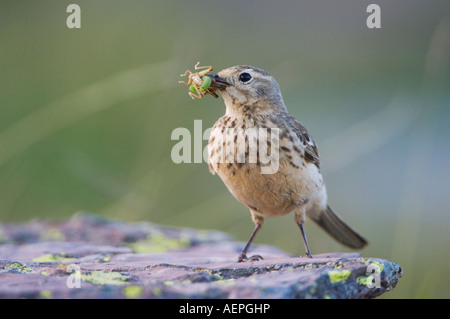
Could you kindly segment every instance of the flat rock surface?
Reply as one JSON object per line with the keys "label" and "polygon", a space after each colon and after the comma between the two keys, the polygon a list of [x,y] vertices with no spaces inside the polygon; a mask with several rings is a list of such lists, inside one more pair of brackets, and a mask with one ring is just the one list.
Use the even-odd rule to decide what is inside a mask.
{"label": "flat rock surface", "polygon": [[383,259],[362,257],[358,254],[340,253],[314,255],[312,259],[292,256],[276,248],[268,246],[252,246],[252,253],[263,255],[264,261],[237,263],[236,260],[245,243],[237,242],[222,232],[169,227],[143,222],[130,223],[78,212],[66,221],[53,221],[35,220],[21,224],[0,224],[0,298],[258,298],[374,298],[394,288],[402,274],[401,266]]}

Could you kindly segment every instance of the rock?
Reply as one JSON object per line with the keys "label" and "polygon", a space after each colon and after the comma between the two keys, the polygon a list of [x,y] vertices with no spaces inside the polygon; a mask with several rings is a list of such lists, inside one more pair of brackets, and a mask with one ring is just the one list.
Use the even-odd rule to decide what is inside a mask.
{"label": "rock", "polygon": [[35,220],[22,224],[0,224],[0,298],[255,298],[373,298],[395,287],[402,274],[401,266],[387,260],[375,258],[362,258],[360,254],[338,253],[315,255],[313,259],[294,257],[273,247],[258,245],[252,246],[252,252],[263,256],[265,260],[238,264],[236,260],[245,243],[235,241],[225,234],[217,231],[208,231],[161,226],[147,222],[128,223],[87,214],[79,213],[67,220],[58,222]]}

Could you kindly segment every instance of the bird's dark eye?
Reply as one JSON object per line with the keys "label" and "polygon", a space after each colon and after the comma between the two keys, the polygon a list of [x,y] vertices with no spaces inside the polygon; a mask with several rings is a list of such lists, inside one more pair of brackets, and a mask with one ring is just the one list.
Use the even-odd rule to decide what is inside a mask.
{"label": "bird's dark eye", "polygon": [[248,73],[245,72],[240,74],[239,79],[241,83],[245,83],[249,82],[252,78],[252,76]]}

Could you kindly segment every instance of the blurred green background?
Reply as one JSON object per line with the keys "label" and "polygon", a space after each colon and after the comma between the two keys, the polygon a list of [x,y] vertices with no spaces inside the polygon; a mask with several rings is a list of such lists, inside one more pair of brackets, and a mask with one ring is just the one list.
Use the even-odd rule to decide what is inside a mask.
{"label": "blurred green background", "polygon": [[[184,126],[193,132],[194,120],[202,120],[204,130],[224,114],[223,100],[209,97],[193,101],[187,94],[187,88],[177,83],[180,74],[200,60],[202,65],[213,65],[215,71],[238,64],[249,64],[268,70],[279,82],[289,111],[308,128],[318,144],[330,203],[340,215],[369,239],[370,245],[362,252],[364,256],[390,259],[403,267],[404,275],[397,287],[383,298],[449,298],[450,276],[450,207],[449,192],[450,170],[450,2],[446,0],[347,1],[100,1],[0,1],[0,222],[18,222],[36,218],[66,218],[80,210],[130,221],[145,220],[160,224],[224,230],[243,242],[247,240],[253,228],[248,210],[234,199],[218,177],[210,174],[207,163],[175,164],[171,159],[171,149],[178,142],[171,140],[171,131]],[[254,243],[274,245],[292,254],[304,254],[301,238],[292,216],[267,220]],[[312,252],[347,251],[310,222],[306,228]],[[68,29],[66,8],[71,2],[81,6],[81,29]],[[381,29],[368,29],[366,8],[372,2],[381,6]]]}

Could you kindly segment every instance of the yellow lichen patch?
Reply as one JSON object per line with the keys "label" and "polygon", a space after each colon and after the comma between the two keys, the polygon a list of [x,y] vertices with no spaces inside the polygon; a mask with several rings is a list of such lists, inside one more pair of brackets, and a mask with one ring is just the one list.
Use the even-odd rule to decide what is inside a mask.
{"label": "yellow lichen patch", "polygon": [[365,286],[369,286],[367,285],[370,284],[373,279],[374,278],[370,277],[370,282],[367,276],[358,276],[356,280],[357,284]]}
{"label": "yellow lichen patch", "polygon": [[370,260],[369,263],[371,265],[375,268],[376,272],[380,274],[384,269],[384,264],[379,262],[376,260]]}
{"label": "yellow lichen patch", "polygon": [[134,243],[130,243],[129,246],[135,253],[161,253],[174,250],[177,250],[190,245],[189,239],[185,238],[181,238],[177,239],[168,237],[161,233],[149,235],[146,240],[140,241]]}
{"label": "yellow lichen patch", "polygon": [[44,263],[56,262],[65,263],[71,262],[76,260],[76,258],[72,258],[66,257],[62,254],[47,254],[39,257],[35,258],[32,260],[33,262]]}
{"label": "yellow lichen patch", "polygon": [[360,258],[360,261],[365,264],[368,265],[372,265],[375,270],[377,273],[381,273],[382,272],[384,268],[384,264],[376,260],[363,258]]}
{"label": "yellow lichen patch", "polygon": [[367,267],[366,276],[361,276],[357,278],[357,283],[361,285],[371,285],[373,280],[374,280],[374,275],[378,275],[382,273],[384,269],[384,264],[376,260],[370,259],[360,258],[361,262],[367,265]]}
{"label": "yellow lichen patch", "polygon": [[193,270],[196,272],[206,272],[210,275],[214,277],[213,279],[217,280],[221,280],[224,279],[223,275],[222,275],[218,272],[217,271],[206,268],[201,268]]}
{"label": "yellow lichen patch", "polygon": [[164,281],[163,284],[166,286],[171,286],[175,284],[173,281],[172,281],[166,280],[168,281]]}
{"label": "yellow lichen patch", "polygon": [[359,276],[356,280],[357,284],[365,286],[371,288],[375,287],[380,288],[380,274],[383,272],[384,268],[384,264],[376,260],[370,259],[365,259],[361,258],[361,262],[362,262],[367,265],[366,274],[363,276]]}
{"label": "yellow lichen patch", "polygon": [[225,279],[214,281],[214,283],[224,285],[234,285],[235,283],[235,279],[233,278],[229,279]]}
{"label": "yellow lichen patch", "polygon": [[52,297],[52,292],[48,290],[43,290],[40,292],[40,296],[41,298],[45,298],[47,299]]}
{"label": "yellow lichen patch", "polygon": [[338,262],[334,264],[334,269],[339,269],[343,267],[344,267],[344,263],[342,261],[338,261]]}
{"label": "yellow lichen patch", "polygon": [[332,270],[328,271],[328,273],[330,281],[332,284],[341,282],[345,282],[349,276],[350,276],[351,272],[350,270],[345,270],[345,269],[343,270]]}
{"label": "yellow lichen patch", "polygon": [[105,255],[107,256],[100,257],[96,259],[96,262],[103,263],[112,261],[111,260],[111,256],[109,255]]}
{"label": "yellow lichen patch", "polygon": [[125,297],[128,298],[132,299],[133,298],[138,298],[143,292],[143,288],[140,286],[135,285],[131,285],[123,288],[122,292]]}
{"label": "yellow lichen patch", "polygon": [[89,282],[98,285],[124,285],[130,278],[130,276],[124,275],[118,272],[110,272],[96,271],[92,271],[80,275],[81,281]]}
{"label": "yellow lichen patch", "polygon": [[16,272],[20,272],[22,273],[27,272],[31,272],[32,270],[29,266],[23,263],[18,262],[14,262],[7,266],[4,266],[4,269],[7,270],[12,270]]}
{"label": "yellow lichen patch", "polygon": [[162,290],[158,287],[154,287],[152,291],[154,295],[158,297],[162,295]]}

